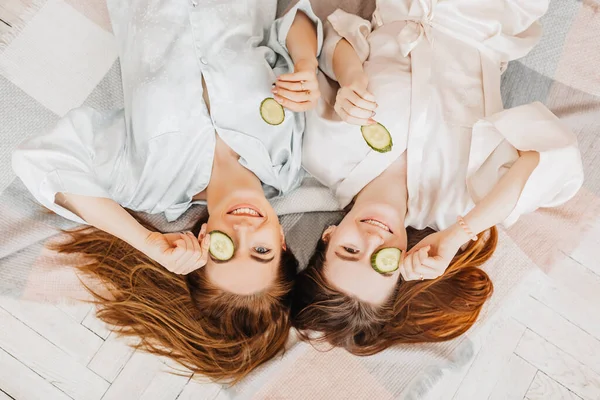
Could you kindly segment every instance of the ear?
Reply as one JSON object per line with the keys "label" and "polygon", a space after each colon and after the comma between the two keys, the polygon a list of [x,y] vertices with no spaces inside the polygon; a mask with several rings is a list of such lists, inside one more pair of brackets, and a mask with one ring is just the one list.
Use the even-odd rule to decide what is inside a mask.
{"label": "ear", "polygon": [[198,235],[198,240],[201,244],[202,242],[202,240],[206,237],[207,233],[207,225],[206,223],[202,224],[202,225]]}
{"label": "ear", "polygon": [[285,251],[287,250],[287,244],[286,244],[284,231],[282,226],[280,224],[280,228],[281,244],[282,250]]}
{"label": "ear", "polygon": [[329,225],[325,230],[322,235],[322,240],[327,243],[328,243],[332,234],[333,234],[337,227],[336,225]]}

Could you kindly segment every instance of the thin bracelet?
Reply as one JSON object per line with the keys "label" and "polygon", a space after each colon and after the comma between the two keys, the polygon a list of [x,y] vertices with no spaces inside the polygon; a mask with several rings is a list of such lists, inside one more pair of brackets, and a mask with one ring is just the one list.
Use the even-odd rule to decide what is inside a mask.
{"label": "thin bracelet", "polygon": [[459,215],[457,218],[458,223],[464,231],[465,231],[472,241],[477,241],[478,239],[477,235],[475,235],[465,221],[463,217]]}

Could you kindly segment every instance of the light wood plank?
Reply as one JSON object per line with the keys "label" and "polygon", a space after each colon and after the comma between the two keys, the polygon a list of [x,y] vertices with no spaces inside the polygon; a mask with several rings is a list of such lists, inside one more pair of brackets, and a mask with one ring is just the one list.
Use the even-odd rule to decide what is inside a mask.
{"label": "light wood plank", "polygon": [[581,398],[543,373],[538,371],[526,395],[529,400],[581,400]]}
{"label": "light wood plank", "polygon": [[135,351],[133,347],[137,341],[130,338],[125,338],[119,337],[116,333],[112,332],[95,355],[87,367],[109,382],[113,382],[119,374],[125,365],[129,360]]}
{"label": "light wood plank", "polygon": [[107,325],[102,321],[96,317],[96,309],[92,308],[88,313],[82,322],[82,325],[103,339],[107,339],[111,332]]}
{"label": "light wood plank", "polygon": [[456,400],[471,400],[475,398],[487,398],[491,393],[501,373],[508,363],[515,348],[526,329],[523,325],[511,318],[506,320],[491,332],[485,343],[477,355],[475,360],[471,366],[454,398]]}
{"label": "light wood plank", "polygon": [[103,344],[103,340],[82,326],[70,317],[57,308],[50,304],[35,303],[7,297],[0,297],[0,306],[13,316],[81,363],[85,365],[91,360],[94,355]]}
{"label": "light wood plank", "polygon": [[600,398],[600,375],[596,374],[592,369],[582,364],[572,357],[532,331],[527,329],[515,351],[515,353],[539,369],[551,378],[583,398],[588,399],[596,399]]}
{"label": "light wood plank", "polygon": [[583,298],[576,293],[558,285],[548,277],[540,272],[538,280],[531,285],[530,290],[530,295],[553,310],[564,318],[596,338],[600,339],[600,313],[590,313],[590,301]]}
{"label": "light wood plank", "polygon": [[79,323],[81,323],[90,311],[94,306],[88,303],[81,302],[77,304],[65,303],[60,303],[56,305],[56,307],[72,318]]}
{"label": "light wood plank", "polygon": [[41,336],[4,310],[0,308],[0,347],[38,374],[49,381],[68,395],[79,400],[91,400],[100,399],[108,387],[108,383]]}
{"label": "light wood plank", "polygon": [[148,353],[136,351],[127,363],[119,375],[114,381],[102,400],[139,399],[146,389],[152,382],[156,376],[164,368],[163,364],[159,358]]}
{"label": "light wood plank", "polygon": [[426,400],[445,400],[452,399],[460,388],[461,384],[475,361],[477,356],[488,339],[497,328],[503,325],[508,318],[505,312],[499,311],[495,316],[490,318],[487,323],[482,325],[477,329],[466,334],[465,339],[457,348],[452,355],[453,359],[459,358],[464,361],[460,364],[455,361],[448,367],[442,368],[442,377],[427,394]]}
{"label": "light wood plank", "polygon": [[575,358],[582,363],[593,369],[596,373],[600,373],[600,341],[579,328],[565,319],[545,305],[536,300],[528,296],[522,299],[520,307],[515,310],[513,315],[515,319],[519,321],[533,331]]}
{"label": "light wood plank", "polygon": [[587,233],[581,237],[578,247],[569,254],[568,256],[572,258],[587,268],[595,272],[596,274],[600,275],[600,258],[598,257],[597,250],[600,249],[600,219],[598,219]]}
{"label": "light wood plank", "polygon": [[491,394],[488,400],[522,400],[526,394],[537,372],[536,368],[515,354],[512,354],[507,365],[503,369]]}
{"label": "light wood plank", "polygon": [[198,399],[215,400],[218,398],[220,393],[222,389],[222,385],[212,382],[202,378],[198,378],[194,376],[188,383],[183,390],[179,396],[177,400],[196,400]]}
{"label": "light wood plank", "polygon": [[192,376],[191,370],[184,375],[176,375],[172,373],[176,371],[183,374],[186,370],[183,367],[171,360],[164,358],[160,358],[163,362],[163,366],[161,370],[157,372],[154,378],[144,391],[140,397],[141,400],[173,400],[178,399],[178,397]]}
{"label": "light wood plank", "polygon": [[580,296],[592,302],[600,303],[600,275],[571,258],[566,257],[552,267],[552,269],[546,274],[556,282],[560,282],[561,285],[576,293]]}
{"label": "light wood plank", "polygon": [[[0,388],[9,395],[16,399],[40,399],[67,400],[71,398],[51,384],[39,375],[6,352],[0,349]],[[2,392],[0,392],[0,399],[3,399]]]}

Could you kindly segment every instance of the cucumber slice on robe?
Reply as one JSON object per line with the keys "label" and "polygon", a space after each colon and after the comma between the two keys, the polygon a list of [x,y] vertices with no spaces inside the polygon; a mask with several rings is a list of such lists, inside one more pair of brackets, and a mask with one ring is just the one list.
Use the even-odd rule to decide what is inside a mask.
{"label": "cucumber slice on robe", "polygon": [[388,273],[396,271],[399,267],[402,253],[400,249],[392,247],[388,247],[379,250],[372,255],[371,260],[371,265],[377,272],[382,273]]}
{"label": "cucumber slice on robe", "polygon": [[361,127],[361,132],[363,137],[368,145],[374,150],[381,153],[389,152],[392,148],[393,144],[391,135],[387,129],[380,123],[378,123],[371,125],[366,125]]}
{"label": "cucumber slice on robe", "polygon": [[210,240],[209,251],[215,259],[222,261],[226,261],[232,258],[235,250],[233,242],[231,238],[226,234],[220,231],[215,230],[215,231],[210,232]]}
{"label": "cucumber slice on robe", "polygon": [[279,125],[283,122],[285,118],[285,114],[284,109],[274,98],[266,98],[261,102],[260,109],[260,113],[262,118],[267,124],[274,125]]}

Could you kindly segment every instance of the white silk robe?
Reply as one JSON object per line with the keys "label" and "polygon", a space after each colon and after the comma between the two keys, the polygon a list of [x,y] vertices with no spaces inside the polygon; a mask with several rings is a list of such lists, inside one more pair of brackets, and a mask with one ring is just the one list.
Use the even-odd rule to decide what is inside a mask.
{"label": "white silk robe", "polygon": [[337,87],[320,74],[323,97],[318,107],[308,114],[303,146],[303,166],[311,174],[334,191],[341,207],[346,206],[360,190],[381,173],[403,153],[407,154],[408,208],[405,225],[421,229],[427,227],[443,229],[454,223],[458,215],[464,215],[488,193],[518,157],[518,150],[540,152],[539,164],[530,176],[514,209],[503,223],[510,226],[522,214],[543,207],[557,206],[575,195],[583,181],[582,165],[575,135],[540,102],[507,110],[503,109],[500,93],[500,74],[509,61],[526,55],[540,39],[541,28],[537,21],[546,11],[547,0],[439,0],[379,0],[371,22],[339,10],[332,14],[325,25],[325,38],[320,61],[321,68],[332,80],[336,79],[332,66],[333,52],[343,37],[352,45],[361,59],[369,79],[369,91],[374,94],[379,105],[374,118],[388,128],[393,138],[393,149],[384,155],[371,150],[362,138],[359,127],[342,122],[333,109]]}

